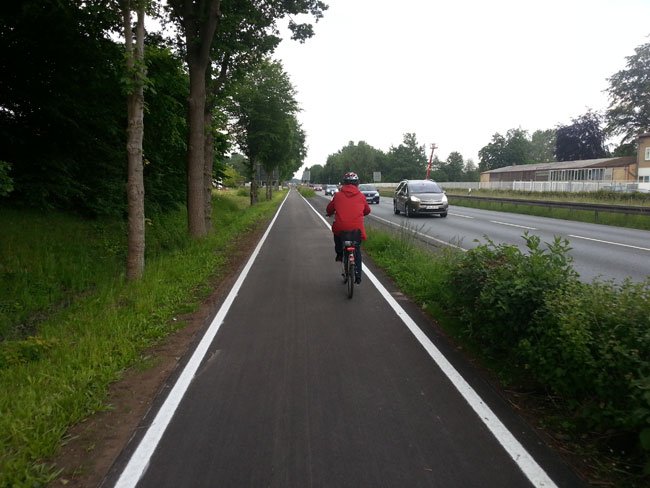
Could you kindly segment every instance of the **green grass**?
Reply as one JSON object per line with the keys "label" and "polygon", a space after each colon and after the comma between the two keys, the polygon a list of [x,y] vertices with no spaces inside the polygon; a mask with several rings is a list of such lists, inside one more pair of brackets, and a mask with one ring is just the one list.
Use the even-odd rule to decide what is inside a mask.
{"label": "green grass", "polygon": [[272,201],[249,207],[247,198],[219,193],[214,202],[215,232],[205,239],[193,240],[187,237],[185,211],[180,211],[153,221],[148,228],[146,272],[142,280],[130,283],[123,278],[125,240],[120,236],[124,225],[113,222],[88,223],[63,216],[20,216],[20,212],[2,212],[0,225],[3,229],[2,263],[7,256],[9,265],[1,271],[12,273],[12,285],[2,289],[3,304],[21,304],[11,307],[4,323],[6,339],[0,343],[0,487],[43,486],[54,474],[53,467],[42,463],[56,452],[68,428],[94,412],[104,409],[108,385],[118,379],[124,370],[139,363],[145,350],[183,325],[181,316],[196,309],[211,290],[210,284],[221,277],[230,251],[235,248],[238,237],[252,231],[272,216],[285,193],[278,192]]}
{"label": "green grass", "polygon": [[642,215],[629,215],[618,213],[601,211],[577,210],[545,207],[515,203],[489,202],[458,197],[449,195],[450,206],[458,206],[530,215],[582,222],[646,230],[650,230],[650,217]]}

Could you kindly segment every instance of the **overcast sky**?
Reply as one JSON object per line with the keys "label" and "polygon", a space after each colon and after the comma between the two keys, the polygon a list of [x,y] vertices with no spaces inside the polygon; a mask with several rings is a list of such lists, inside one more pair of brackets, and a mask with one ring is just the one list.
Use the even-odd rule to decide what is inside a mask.
{"label": "overcast sky", "polygon": [[302,44],[284,40],[274,55],[283,65],[297,91],[297,99],[302,109],[299,119],[307,135],[308,154],[303,168],[326,163],[327,157],[351,142],[363,141],[383,151],[400,144],[406,132],[415,133],[420,144],[425,144],[428,158],[431,143],[438,145],[435,154],[444,161],[453,150],[478,163],[478,152],[497,132],[503,135],[513,127],[530,131],[553,128],[585,113],[587,109],[604,110],[607,106],[608,77],[625,68],[625,57],[634,54],[635,48],[650,41],[650,0],[399,0],[323,0],[330,6],[322,20],[315,25],[316,36]]}

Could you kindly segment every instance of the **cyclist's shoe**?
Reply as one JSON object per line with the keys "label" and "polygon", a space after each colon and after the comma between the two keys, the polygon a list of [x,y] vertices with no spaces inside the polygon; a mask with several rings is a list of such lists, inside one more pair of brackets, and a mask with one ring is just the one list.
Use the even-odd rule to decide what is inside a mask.
{"label": "cyclist's shoe", "polygon": [[337,254],[335,258],[336,263],[337,262],[341,262],[342,260],[342,254]]}
{"label": "cyclist's shoe", "polygon": [[361,278],[359,275],[357,278],[356,276],[355,283],[356,285],[357,283],[357,285],[361,283]]}

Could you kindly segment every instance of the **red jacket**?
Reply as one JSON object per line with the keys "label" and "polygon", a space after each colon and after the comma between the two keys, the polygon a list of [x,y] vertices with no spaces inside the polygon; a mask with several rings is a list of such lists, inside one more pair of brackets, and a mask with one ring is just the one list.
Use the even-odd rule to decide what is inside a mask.
{"label": "red jacket", "polygon": [[326,210],[328,216],[335,214],[335,220],[332,226],[333,233],[337,235],[342,231],[360,229],[362,235],[362,239],[366,240],[366,234],[364,226],[364,216],[368,215],[371,211],[365,197],[359,190],[357,186],[348,184],[349,185],[343,185],[339,191],[335,193]]}

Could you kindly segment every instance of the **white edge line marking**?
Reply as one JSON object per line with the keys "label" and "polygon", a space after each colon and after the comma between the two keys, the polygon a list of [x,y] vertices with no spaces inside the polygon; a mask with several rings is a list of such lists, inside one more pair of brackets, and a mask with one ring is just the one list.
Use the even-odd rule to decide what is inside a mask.
{"label": "white edge line marking", "polygon": [[290,192],[285,197],[272,220],[227,297],[212,321],[201,340],[151,424],[121,474],[114,488],[128,488],[135,487],[147,469],[151,458],[184,395],[192,381],[210,345],[214,339],[227,314],[277,218]]}
{"label": "white edge line marking", "polygon": [[532,227],[525,226],[521,225],[514,224],[498,221],[491,220],[490,222],[502,225],[520,228],[531,230],[537,230],[536,228]]}
{"label": "white edge line marking", "polygon": [[631,248],[639,250],[648,251],[650,251],[650,248],[647,248],[636,246],[620,243],[591,238],[575,235],[569,235],[569,237],[592,241],[602,243],[619,246]]}
{"label": "white edge line marking", "polygon": [[[364,272],[383,297],[450,381],[467,402],[528,479],[536,487],[552,488],[557,486],[519,442],[457,371],[446,358],[417,325],[384,287],[370,270],[364,264]],[[329,225],[316,209],[305,199],[307,203],[322,219],[329,227]]]}

